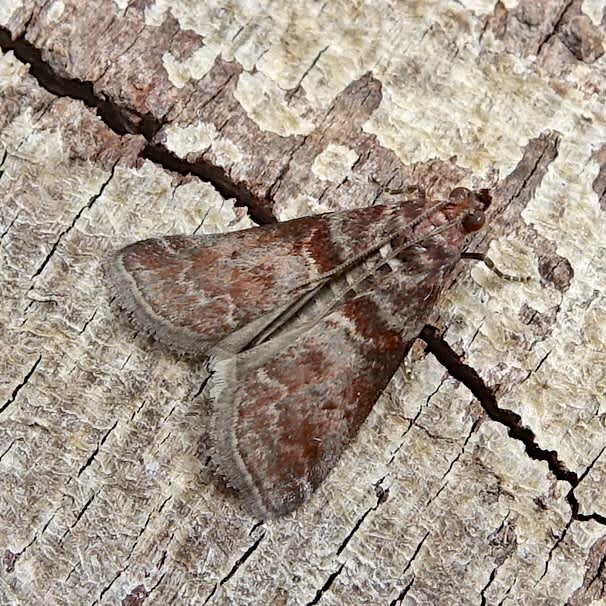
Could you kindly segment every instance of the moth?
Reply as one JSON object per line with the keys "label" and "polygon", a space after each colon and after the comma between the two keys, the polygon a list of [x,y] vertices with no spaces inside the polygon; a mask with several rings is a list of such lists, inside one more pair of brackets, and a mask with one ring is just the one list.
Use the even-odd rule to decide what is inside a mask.
{"label": "moth", "polygon": [[444,200],[430,200],[423,196],[386,205],[323,214],[224,234],[192,236],[178,235],[136,242],[117,251],[106,261],[105,270],[115,298],[134,324],[176,352],[195,356],[206,355],[211,376],[203,394],[211,403],[210,429],[211,457],[218,472],[240,493],[249,512],[259,519],[275,518],[293,510],[311,495],[328,474],[358,430],[420,332],[452,269],[462,257],[482,258],[465,250],[469,235],[483,227],[491,197],[489,191],[457,188]]}

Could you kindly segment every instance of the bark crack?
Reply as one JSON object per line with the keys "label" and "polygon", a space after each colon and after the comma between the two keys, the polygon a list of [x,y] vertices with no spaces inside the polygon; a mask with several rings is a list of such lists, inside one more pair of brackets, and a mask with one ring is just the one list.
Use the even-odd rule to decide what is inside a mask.
{"label": "bark crack", "polygon": [[419,336],[426,344],[426,350],[432,353],[436,358],[447,370],[449,374],[467,387],[478,400],[490,419],[503,425],[508,428],[508,435],[524,444],[527,455],[533,460],[544,461],[557,480],[566,482],[572,487],[565,498],[571,509],[571,520],[582,521],[592,520],[602,524],[606,525],[606,516],[595,512],[591,514],[579,514],[579,504],[574,491],[606,449],[602,449],[587,468],[580,476],[566,467],[564,463],[559,459],[557,451],[543,449],[538,445],[534,432],[523,424],[521,416],[510,410],[499,407],[495,395],[473,368],[462,362],[460,358],[443,338],[435,327],[426,325]]}
{"label": "bark crack", "polygon": [[4,456],[9,453],[11,449],[12,449],[16,442],[16,439],[13,439],[6,448],[3,452],[0,452],[0,462],[1,462]]}
{"label": "bark crack", "polygon": [[288,103],[300,90],[302,86],[302,82],[313,69],[316,65],[321,57],[328,49],[330,45],[327,45],[318,52],[315,57],[310,64],[305,70],[299,79],[297,83],[291,90],[286,93],[285,98]]}
{"label": "bark crack", "polygon": [[564,19],[567,13],[571,7],[575,2],[575,0],[570,0],[563,8],[560,14],[554,24],[549,33],[546,33],[545,37],[538,43],[537,48],[536,55],[539,56],[544,48],[554,36],[556,36],[561,28]]}
{"label": "bark crack", "polygon": [[[17,212],[10,222],[6,227],[6,228],[0,235],[0,240],[1,242],[8,233],[15,223],[19,216],[20,212]],[[0,176],[1,178],[1,174],[0,172]]]}
{"label": "bark crack", "polygon": [[556,537],[556,539],[549,551],[546,559],[544,569],[542,574],[539,578],[537,582],[539,582],[547,575],[552,558],[554,553],[560,545],[566,536],[571,525],[573,520],[574,519],[570,518],[564,527],[560,535]]}
{"label": "bark crack", "polygon": [[423,432],[424,428],[416,424],[422,412],[427,406],[434,395],[438,393],[447,379],[447,375],[445,375],[436,387],[426,398],[425,404],[421,405],[413,418],[409,419],[409,424],[400,439],[400,443],[398,445],[393,451],[387,465],[391,465],[404,444],[405,439],[408,433],[416,426]]}
{"label": "bark crack", "polygon": [[323,586],[319,589],[314,597],[306,606],[312,606],[319,603],[324,593],[328,591],[336,579],[340,575],[345,565],[345,561],[339,565],[339,566],[334,572],[330,574]]}
{"label": "bark crack", "polygon": [[64,532],[62,536],[59,540],[59,543],[62,543],[65,538],[78,523],[90,506],[98,493],[93,492],[89,499],[88,499],[80,509],[74,521]]}
{"label": "bark crack", "polygon": [[265,537],[265,533],[262,533],[255,541],[234,564],[228,573],[223,577],[219,583],[219,585],[222,585],[229,581],[234,575],[245,563],[257,549]]}
{"label": "bark crack", "polygon": [[[95,82],[63,77],[43,59],[41,51],[25,39],[25,33],[13,41],[8,29],[0,26],[0,49],[5,52],[12,51],[17,59],[23,63],[30,63],[29,71],[41,87],[57,97],[65,97],[81,101],[88,107],[95,110],[106,126],[119,136],[137,134],[144,137],[147,143],[139,154],[141,158],[157,163],[165,169],[183,175],[195,175],[203,181],[209,183],[225,198],[235,198],[242,204],[250,208],[253,218],[262,222],[272,221],[273,218],[255,210],[261,208],[258,198],[243,184],[234,181],[224,169],[202,158],[192,162],[180,158],[166,148],[163,144],[155,143],[154,138],[164,124],[164,117],[160,118],[149,113],[143,113],[95,93]],[[231,73],[225,81],[225,87],[234,78]],[[218,94],[224,90],[220,86]]]}
{"label": "bark crack", "polygon": [[103,98],[95,93],[93,82],[64,77],[51,68],[49,64],[42,58],[42,51],[25,39],[26,26],[22,35],[12,41],[9,29],[0,26],[0,48],[3,52],[12,51],[17,59],[23,63],[30,63],[29,73],[35,78],[40,86],[52,94],[61,97],[67,97],[81,101],[88,107],[96,110],[103,121],[110,129],[120,135],[140,133],[147,137],[152,137],[162,124],[149,115],[144,115],[133,110],[129,110]]}
{"label": "bark crack", "polygon": [[122,570],[118,570],[106,586],[100,591],[98,598],[94,600],[90,605],[93,606],[102,602],[104,595],[106,594],[116,581],[123,573],[125,569],[120,569]]}
{"label": "bark crack", "polygon": [[381,485],[384,479],[384,477],[375,483],[375,492],[377,501],[375,505],[367,509],[358,519],[351,530],[339,546],[336,551],[337,556],[341,554],[355,534],[359,529],[367,517],[371,512],[375,511],[386,501],[388,493],[388,489],[384,489]]}
{"label": "bark crack", "polygon": [[471,427],[465,440],[458,453],[450,463],[447,470],[443,474],[440,480],[443,482],[437,492],[426,501],[425,508],[428,508],[437,498],[446,487],[448,482],[444,482],[445,479],[452,470],[454,466],[458,461],[464,452],[467,445],[472,436],[476,431],[480,421],[476,420]]}
{"label": "bark crack", "polygon": [[[98,193],[91,197],[89,201],[80,208],[73,218],[69,225],[61,231],[45,257],[39,266],[30,277],[31,285],[28,291],[28,295],[35,287],[35,282],[37,278],[44,270],[53,257],[56,251],[63,239],[74,227],[85,211],[90,209],[94,204],[102,195],[105,189],[113,177],[115,169],[115,165],[108,178],[101,186]],[[27,310],[36,299],[31,299],[26,309]]]}
{"label": "bark crack", "polygon": [[[588,521],[592,520],[606,526],[606,517],[605,515],[594,512],[590,514],[583,514],[579,512],[580,506],[574,492],[577,486],[573,486],[567,496],[567,499],[573,508],[573,519],[580,521]],[[585,479],[597,462],[602,456],[606,449],[604,446],[586,468],[579,476],[578,485]]]}
{"label": "bark crack", "polygon": [[[414,552],[408,562],[401,574],[400,577],[404,577],[408,571],[411,567],[413,563],[431,532],[427,531],[417,545]],[[390,606],[396,606],[403,603],[403,599],[409,591],[413,584],[415,579],[414,572],[410,581],[398,595],[390,604]]]}
{"label": "bark crack", "polygon": [[493,392],[483,381],[476,371],[468,365],[463,363],[460,358],[442,337],[434,326],[425,325],[419,336],[427,345],[427,351],[431,352],[442,365],[444,365],[450,375],[465,385],[479,401],[489,418],[506,426],[511,437],[522,442],[528,455],[535,460],[545,461],[553,474],[559,479],[576,486],[579,480],[577,474],[567,469],[565,465],[558,459],[557,452],[544,450],[536,442],[534,432],[523,425],[520,415],[510,410],[500,408]]}
{"label": "bark crack", "polygon": [[21,381],[13,390],[11,394],[7,400],[0,406],[0,414],[6,410],[16,399],[19,393],[28,383],[30,379],[36,370],[42,358],[40,354],[34,362],[32,366]]}
{"label": "bark crack", "polygon": [[497,574],[499,568],[495,567],[491,572],[488,581],[482,589],[480,593],[481,602],[480,603],[481,606],[487,606],[486,596],[486,592],[492,584]]}
{"label": "bark crack", "polygon": [[98,442],[97,445],[84,464],[80,468],[77,474],[79,478],[82,474],[93,462],[98,453],[110,434],[116,427],[118,423],[118,419],[114,423],[106,432]]}
{"label": "bark crack", "polygon": [[395,599],[390,602],[390,606],[397,606],[402,604],[404,599],[413,585],[415,579],[414,574],[410,581],[402,590]]}

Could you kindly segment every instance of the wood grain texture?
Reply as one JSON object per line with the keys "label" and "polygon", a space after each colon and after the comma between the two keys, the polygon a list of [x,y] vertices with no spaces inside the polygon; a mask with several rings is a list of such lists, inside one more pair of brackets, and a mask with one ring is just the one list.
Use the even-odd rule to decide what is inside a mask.
{"label": "wood grain texture", "polygon": [[[17,0],[0,3],[0,570],[0,604],[571,604],[604,603],[606,546],[606,302],[605,11],[599,1],[330,2],[242,2]],[[204,366],[179,359],[128,327],[112,310],[99,266],[108,251],[145,237],[219,231],[336,208],[352,208],[390,200],[380,186],[421,188],[438,197],[455,185],[495,186],[488,233],[473,243],[507,272],[534,277],[528,284],[505,283],[481,266],[463,266],[430,321],[439,330],[425,335],[436,353],[474,391],[479,401],[419,344],[412,350],[410,374],[400,369],[339,464],[308,503],[286,518],[257,526],[207,468],[207,410],[195,398],[205,378]]]}

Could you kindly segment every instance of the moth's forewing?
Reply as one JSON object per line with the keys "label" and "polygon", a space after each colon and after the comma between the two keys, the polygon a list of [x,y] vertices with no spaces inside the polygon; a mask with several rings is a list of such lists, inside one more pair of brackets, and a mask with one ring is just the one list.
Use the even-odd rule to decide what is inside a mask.
{"label": "moth's forewing", "polygon": [[297,297],[315,287],[318,279],[346,261],[364,252],[393,227],[394,215],[405,221],[419,212],[414,201],[397,206],[379,206],[302,218],[226,234],[194,236],[173,236],[137,242],[118,251],[108,259],[105,268],[114,296],[136,325],[176,351],[199,355],[229,334],[263,316],[290,303]]}

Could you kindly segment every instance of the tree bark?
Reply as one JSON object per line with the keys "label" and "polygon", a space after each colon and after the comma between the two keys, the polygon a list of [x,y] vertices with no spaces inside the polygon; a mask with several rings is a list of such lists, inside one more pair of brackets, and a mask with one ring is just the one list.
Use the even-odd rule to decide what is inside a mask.
{"label": "tree bark", "polygon": [[[229,2],[26,0],[0,3],[0,460],[0,603],[5,604],[557,604],[584,605],[606,601],[606,393],[606,143],[605,138],[606,12],[599,2],[379,2]],[[176,233],[212,233],[317,212],[389,201],[385,188],[421,188],[435,198],[460,185],[493,189],[488,229],[470,244],[507,273],[533,277],[528,283],[504,282],[482,265],[462,264],[408,358],[409,368],[398,371],[348,451],[319,489],[295,514],[260,524],[245,513],[235,495],[216,482],[207,466],[207,408],[197,395],[206,376],[204,364],[178,358],[133,329],[112,310],[99,264],[111,250],[144,238]]]}

